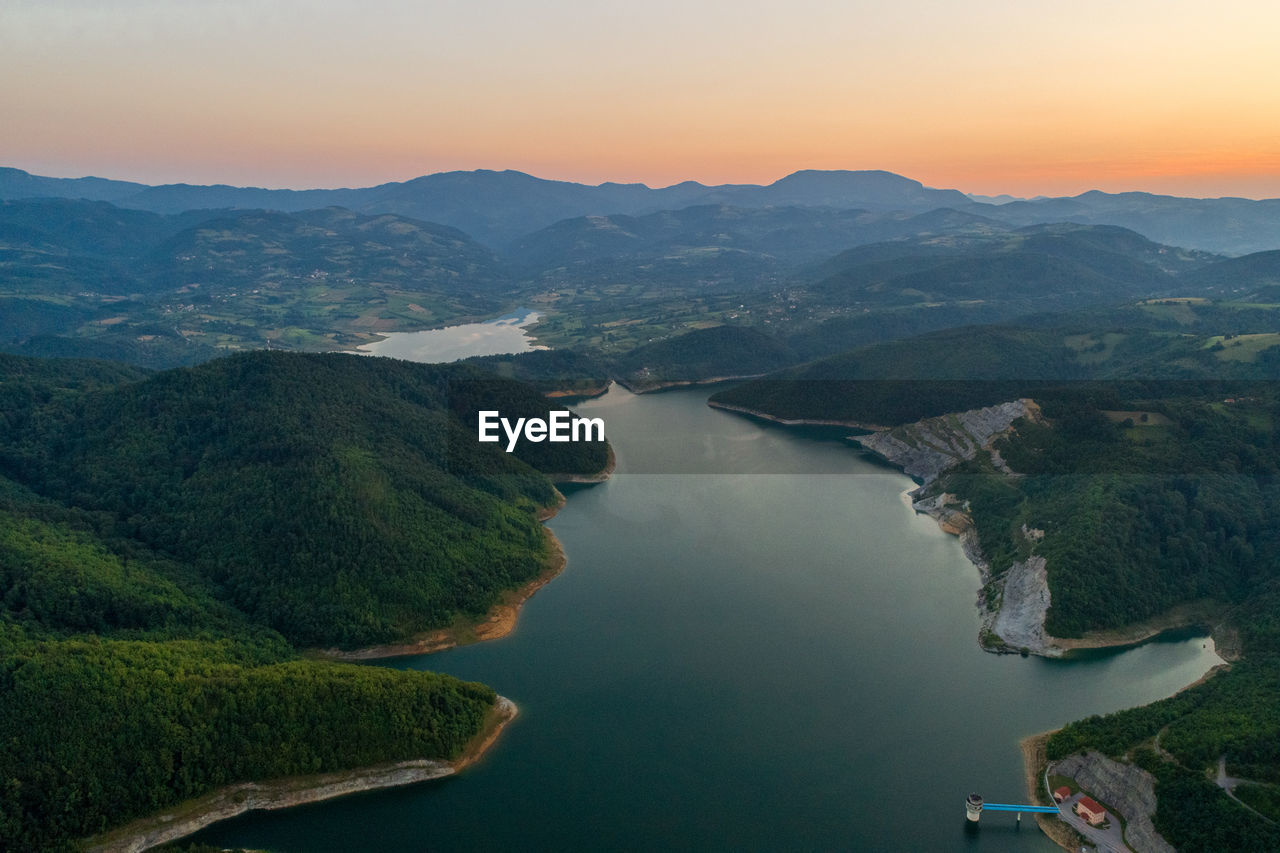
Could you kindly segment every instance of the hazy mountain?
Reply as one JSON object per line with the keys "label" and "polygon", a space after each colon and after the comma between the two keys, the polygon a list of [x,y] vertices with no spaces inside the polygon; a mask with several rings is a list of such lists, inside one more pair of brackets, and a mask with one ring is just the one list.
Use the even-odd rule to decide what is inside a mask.
{"label": "hazy mountain", "polygon": [[184,227],[184,222],[146,211],[121,208],[103,201],[40,198],[15,201],[0,201],[0,247],[7,251],[26,250],[66,255],[76,254],[97,257],[135,257],[152,245]]}
{"label": "hazy mountain", "polygon": [[72,179],[52,178],[33,175],[16,168],[0,167],[0,198],[11,199],[44,197],[115,201],[134,194],[146,188],[145,184],[91,177]]}
{"label": "hazy mountain", "polygon": [[1280,250],[1255,253],[1241,257],[1222,260],[1204,267],[1185,277],[1189,288],[1205,291],[1215,291],[1241,298],[1267,302],[1280,302]]}
{"label": "hazy mountain", "polygon": [[306,279],[373,282],[416,290],[438,288],[468,291],[490,286],[504,277],[497,256],[456,229],[392,215],[364,216],[339,208],[284,213],[261,211],[198,211],[174,217],[121,208],[102,202],[56,199],[0,202],[0,293],[39,295],[88,291],[117,294],[144,293],[194,284],[222,289],[251,285],[273,286]]}
{"label": "hazy mountain", "polygon": [[1093,191],[1070,198],[1013,199],[1007,196],[969,196],[956,190],[931,189],[913,180],[886,171],[799,171],[768,185],[705,185],[691,181],[656,189],[640,184],[605,183],[596,186],[543,179],[515,171],[453,171],[359,189],[289,190],[180,184],[153,186],[94,178],[68,179],[45,178],[9,168],[0,170],[0,198],[65,197],[112,201],[121,206],[171,214],[199,208],[257,208],[291,211],[341,205],[361,213],[392,213],[457,227],[485,244],[501,249],[521,237],[565,219],[593,215],[638,215],[699,205],[727,205],[743,208],[791,206],[917,212],[948,206],[1018,226],[1059,221],[1117,225],[1135,230],[1158,242],[1236,255],[1280,247],[1280,199],[1256,201],[1236,198],[1194,199],[1135,192],[1116,194]]}
{"label": "hazy mountain", "polygon": [[1134,230],[1157,242],[1233,255],[1280,248],[1280,199],[1254,200],[1238,198],[1194,199],[1135,192],[1113,194],[1091,191],[1071,198],[1052,198],[977,206],[976,211],[992,218],[1018,225],[1051,222],[1070,222],[1118,225]]}
{"label": "hazy mountain", "polygon": [[919,215],[797,206],[750,208],[720,205],[695,206],[636,217],[624,215],[578,217],[561,221],[518,240],[507,253],[511,260],[522,269],[572,268],[606,259],[636,261],[666,258],[681,253],[725,251],[744,252],[778,264],[791,265],[817,261],[852,246],[927,233],[984,233],[1008,231],[1008,226],[980,216],[944,208]]}
{"label": "hazy mountain", "polygon": [[956,190],[926,188],[919,182],[885,171],[832,171],[804,170],[792,174],[766,187],[743,187],[736,191],[738,204],[816,206],[840,208],[860,207],[875,210],[913,210],[920,211],[943,207],[962,205],[968,202],[967,196]]}
{"label": "hazy mountain", "polygon": [[503,309],[510,279],[495,253],[456,229],[389,214],[367,216],[336,208],[287,213],[256,210],[196,211],[169,216],[86,200],[36,199],[0,203],[0,347],[26,354],[121,359],[150,366],[189,364],[220,352],[213,347],[270,346],[323,350],[369,342],[379,332],[418,328],[464,316],[486,315]]}
{"label": "hazy mountain", "polygon": [[341,283],[374,281],[413,290],[437,287],[469,290],[492,285],[501,279],[500,265],[494,254],[455,229],[393,215],[364,216],[339,208],[286,213],[259,211],[234,212],[222,218],[208,220],[175,236],[155,251],[153,280],[162,287],[199,283],[207,287],[273,286],[301,279]]}
{"label": "hazy mountain", "polygon": [[11,168],[0,174],[0,198],[65,197],[103,198],[108,189],[115,204],[164,214],[202,208],[260,208],[285,212],[339,205],[362,213],[393,213],[457,227],[490,246],[502,246],[563,219],[587,215],[641,214],[702,204],[730,204],[741,207],[814,206],[921,212],[938,207],[970,203],[959,191],[928,189],[915,181],[883,171],[800,171],[767,186],[747,185],[708,186],[691,181],[656,190],[641,184],[606,183],[596,186],[537,178],[520,172],[483,170],[446,172],[368,188],[299,191],[179,184],[152,187],[93,179],[46,179]]}
{"label": "hazy mountain", "polygon": [[967,300],[1048,300],[1065,305],[1117,301],[1176,290],[1177,276],[1214,261],[1211,255],[1159,245],[1130,230],[1109,226],[1035,225],[1009,233],[944,237],[926,236],[854,248],[837,256],[814,270],[811,290],[837,300],[902,305]]}
{"label": "hazy mountain", "polygon": [[111,201],[121,206],[168,214],[201,208],[257,208],[291,211],[340,205],[362,213],[393,213],[457,227],[485,244],[501,249],[521,237],[565,219],[591,215],[636,215],[710,204],[750,208],[790,206],[917,212],[948,206],[1018,226],[1059,221],[1117,225],[1133,229],[1158,242],[1236,255],[1280,247],[1280,198],[1257,201],[1238,198],[1194,199],[1135,192],[1116,194],[1093,191],[1069,198],[1014,199],[1007,196],[970,196],[955,190],[931,189],[915,181],[886,171],[799,171],[768,185],[705,185],[691,181],[656,189],[640,184],[605,183],[596,186],[543,179],[515,171],[453,171],[359,189],[289,190],[180,184],[153,186],[98,178],[60,179],[31,175],[19,169],[0,168],[0,198],[64,197]]}
{"label": "hazy mountain", "polygon": [[999,205],[1015,201],[1025,201],[1028,199],[1007,194],[1001,194],[992,196],[970,193],[965,194],[972,202],[985,203]]}

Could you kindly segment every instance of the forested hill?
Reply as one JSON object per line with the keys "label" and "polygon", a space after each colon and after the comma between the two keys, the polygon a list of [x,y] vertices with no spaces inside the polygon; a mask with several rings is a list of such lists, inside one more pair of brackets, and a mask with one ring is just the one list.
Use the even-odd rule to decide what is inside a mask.
{"label": "forested hill", "polygon": [[[1280,620],[1280,450],[1279,335],[1270,306],[1220,306],[1194,300],[1152,300],[1108,318],[1146,316],[1146,328],[1104,326],[1094,313],[1064,325],[972,327],[864,348],[719,392],[712,400],[777,416],[899,425],[890,435],[924,455],[946,444],[922,417],[935,417],[963,435],[962,420],[946,414],[1029,396],[1040,404],[1037,417],[1018,420],[988,455],[981,452],[941,472],[918,497],[954,512],[988,564],[982,600],[994,611],[1025,594],[1005,582],[1042,559],[1049,593],[1043,629],[1051,637],[1075,637],[1173,617],[1177,606],[1219,626],[1222,654],[1242,645],[1244,657],[1231,671],[1157,704],[1069,725],[1048,744],[1053,759],[1092,749],[1132,761],[1154,774],[1159,801],[1155,825],[1179,851],[1274,850],[1280,838],[1277,828],[1243,809],[1211,781],[1223,760],[1229,775],[1250,780],[1236,789],[1237,798],[1274,820],[1280,820],[1280,660],[1277,625]],[[984,630],[983,643],[1005,650],[1006,637]]]}
{"label": "forested hill", "polygon": [[960,327],[861,347],[791,368],[715,393],[712,401],[784,418],[839,420],[891,425],[1029,395],[1038,388],[1075,380],[1273,380],[1280,377],[1280,312],[1271,305],[1245,305],[1177,297],[1146,300],[1135,305],[1038,317],[1023,323]]}
{"label": "forested hill", "polygon": [[[184,561],[213,584],[219,597],[301,645],[349,645],[389,642],[448,622],[453,614],[485,611],[501,592],[535,576],[547,555],[535,512],[557,499],[547,473],[593,473],[604,467],[607,451],[603,444],[524,444],[514,455],[476,441],[473,412],[482,405],[510,416],[546,415],[550,405],[533,390],[462,366],[443,367],[342,355],[305,355],[263,351],[222,359],[83,394],[48,395],[39,407],[11,410],[0,453],[2,471],[48,499],[112,516],[116,532]],[[9,359],[9,385],[22,385],[21,359]]]}
{"label": "forested hill", "polygon": [[298,647],[390,641],[487,609],[500,593],[541,572],[550,554],[536,512],[559,499],[546,472],[596,472],[606,463],[605,444],[527,445],[541,451],[509,454],[475,439],[475,408],[493,407],[509,417],[546,415],[550,405],[533,389],[464,366],[442,367],[336,354],[321,356],[258,352],[156,374],[106,363],[0,356],[0,850],[71,850],[88,836],[235,782],[336,771],[407,759],[454,759],[481,731],[496,699],[491,688],[432,674],[300,659]]}

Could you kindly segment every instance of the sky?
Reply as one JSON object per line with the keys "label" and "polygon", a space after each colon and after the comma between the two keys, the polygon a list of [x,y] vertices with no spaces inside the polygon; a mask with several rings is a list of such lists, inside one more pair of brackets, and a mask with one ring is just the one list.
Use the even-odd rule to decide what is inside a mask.
{"label": "sky", "polygon": [[3,0],[0,4],[0,164],[58,177],[93,175],[152,183],[178,182],[289,187],[365,186],[454,169],[516,169],[547,178],[579,181],[768,183],[799,169],[887,169],[935,186],[986,194],[1071,195],[1092,189],[1202,196],[1280,197],[1280,5],[1271,0],[1202,2],[1131,0],[925,2],[701,0],[411,0]]}

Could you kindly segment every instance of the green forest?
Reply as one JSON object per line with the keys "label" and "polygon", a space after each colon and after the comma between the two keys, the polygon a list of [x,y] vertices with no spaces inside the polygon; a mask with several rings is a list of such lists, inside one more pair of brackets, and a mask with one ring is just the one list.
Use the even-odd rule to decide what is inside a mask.
{"label": "green forest", "polygon": [[[1156,828],[1181,852],[1280,850],[1280,830],[1243,808],[1280,822],[1280,534],[1274,522],[1280,513],[1280,395],[1275,387],[1273,349],[1236,353],[1264,334],[1212,336],[1204,326],[1239,316],[1206,304],[1180,316],[1190,328],[1178,333],[1147,328],[1085,333],[1072,326],[963,328],[858,350],[718,392],[713,401],[775,415],[893,425],[1023,397],[1039,402],[1044,421],[1019,420],[995,445],[1001,468],[985,453],[952,468],[930,487],[930,494],[948,492],[967,509],[992,572],[986,601],[998,607],[1004,571],[1033,552],[1046,558],[1051,598],[1045,629],[1058,638],[1122,627],[1165,613],[1177,605],[1210,602],[1224,630],[1238,633],[1244,658],[1206,682],[1156,704],[1069,724],[1049,742],[1050,759],[1092,749],[1137,762],[1157,779]],[[1232,799],[1212,781],[1223,758],[1228,775],[1247,780]]]}
{"label": "green forest", "polygon": [[[1229,622],[1240,631],[1244,658],[1205,682],[1157,703],[1104,716],[1096,716],[1069,724],[1050,738],[1047,755],[1052,759],[1091,749],[1133,761],[1155,775],[1158,804],[1154,825],[1182,853],[1207,853],[1226,850],[1259,853],[1280,849],[1280,773],[1280,603],[1280,585],[1272,581],[1231,611]],[[1221,758],[1229,775],[1251,781],[1235,788],[1236,803],[1213,782]],[[1273,822],[1269,823],[1246,811],[1242,802]]]}
{"label": "green forest", "polygon": [[[1032,549],[1047,559],[1052,597],[1045,628],[1054,636],[1075,637],[1086,631],[1121,627],[1165,612],[1175,605],[1206,599],[1237,603],[1280,574],[1280,539],[1271,520],[1280,509],[1280,451],[1272,425],[1280,410],[1274,390],[1263,384],[1240,385],[1233,391],[1187,383],[1153,383],[1047,386],[1037,396],[1048,424],[1019,423],[1014,434],[997,442],[996,449],[1016,477],[997,472],[982,455],[952,470],[936,487],[967,501],[980,543],[996,577]],[[1032,529],[1044,532],[1034,547],[1020,531]]]}
{"label": "green forest", "polygon": [[0,848],[71,849],[76,840],[235,781],[332,771],[404,758],[455,758],[482,726],[496,698],[491,689],[444,676],[303,659],[299,650],[316,646],[353,646],[398,639],[487,609],[501,592],[540,572],[548,555],[537,512],[559,499],[547,473],[597,472],[609,452],[602,443],[518,457],[480,447],[465,424],[478,404],[545,416],[550,406],[536,391],[467,367],[436,367],[341,355],[312,356],[259,352],[158,374],[101,363],[0,357],[0,786]]}

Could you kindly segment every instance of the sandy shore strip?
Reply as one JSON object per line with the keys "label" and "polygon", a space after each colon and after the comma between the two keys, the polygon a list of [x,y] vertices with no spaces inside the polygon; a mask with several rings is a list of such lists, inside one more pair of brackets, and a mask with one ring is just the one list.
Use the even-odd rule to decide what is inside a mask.
{"label": "sandy shore strip", "polygon": [[[405,643],[380,645],[353,650],[328,649],[312,650],[309,654],[327,659],[342,661],[364,661],[392,657],[430,654],[458,646],[506,637],[515,629],[521,607],[539,590],[562,572],[567,562],[562,545],[551,530],[543,527],[549,554],[546,566],[536,577],[518,588],[504,592],[499,601],[482,617],[457,617],[453,625],[425,633]],[[611,476],[616,466],[616,457],[610,445],[606,468],[598,475],[565,475],[555,478],[560,482],[593,483],[602,482]],[[564,495],[556,492],[556,503],[538,510],[537,519],[544,522],[554,517],[566,502]]]}
{"label": "sandy shore strip", "polygon": [[601,396],[607,392],[612,384],[612,380],[606,380],[604,384],[597,386],[576,390],[564,389],[551,391],[544,393],[544,396],[550,399],[568,398],[573,399],[590,399]]}
{"label": "sandy shore strip", "polygon": [[418,759],[384,764],[340,772],[234,784],[83,842],[82,847],[89,853],[135,853],[175,841],[215,823],[254,810],[273,810],[326,800],[354,793],[401,786],[445,777],[454,774],[480,759],[518,712],[514,703],[499,695],[480,730],[459,757],[450,761]]}
{"label": "sandy shore strip", "polygon": [[[1052,730],[1024,738],[1018,743],[1023,757],[1026,792],[1029,803],[1047,805],[1052,804],[1049,793],[1045,790],[1043,776],[1047,763],[1046,745],[1051,736],[1059,730]],[[1052,814],[1036,813],[1035,818],[1038,826],[1049,838],[1069,853],[1079,850],[1083,839],[1064,821]]]}
{"label": "sandy shore strip", "polygon": [[483,617],[475,618],[458,617],[453,625],[426,633],[406,643],[381,645],[347,651],[334,648],[316,651],[311,654],[328,659],[342,661],[365,661],[391,657],[430,654],[458,646],[506,637],[515,629],[521,607],[540,589],[561,573],[567,562],[561,543],[548,528],[543,528],[550,552],[547,565],[534,579],[515,589],[506,591],[498,602]]}
{"label": "sandy shore strip", "polygon": [[1167,632],[1199,626],[1209,627],[1220,621],[1226,608],[1221,604],[1210,601],[1200,601],[1176,606],[1150,619],[1128,625],[1118,629],[1088,632],[1081,638],[1048,638],[1051,644],[1064,650],[1112,648],[1138,645]]}
{"label": "sandy shore strip", "polygon": [[726,383],[743,381],[760,378],[767,375],[762,373],[756,374],[708,377],[703,379],[685,380],[659,380],[651,382],[621,380],[617,380],[620,385],[636,395],[686,388],[708,386]]}
{"label": "sandy shore strip", "polygon": [[[1057,729],[1026,737],[1018,743],[1023,757],[1025,785],[1029,804],[1051,804],[1044,780],[1044,774],[1048,765],[1047,744],[1050,738],[1061,729]],[[1066,823],[1052,815],[1037,814],[1036,819],[1039,826],[1052,840],[1069,853],[1079,850],[1082,844],[1087,842]],[[1214,666],[1198,679],[1175,692],[1175,696],[1200,685],[1219,673],[1231,669],[1229,662]]]}

